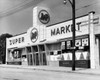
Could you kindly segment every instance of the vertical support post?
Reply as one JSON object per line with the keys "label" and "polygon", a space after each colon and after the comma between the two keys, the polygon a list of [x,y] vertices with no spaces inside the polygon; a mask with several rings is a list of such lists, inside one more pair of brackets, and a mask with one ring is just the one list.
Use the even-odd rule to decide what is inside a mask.
{"label": "vertical support post", "polygon": [[8,54],[7,43],[7,38],[6,41],[6,63],[7,65],[8,58]]}
{"label": "vertical support post", "polygon": [[95,48],[95,56],[96,58],[95,57],[96,61],[95,59],[96,69],[99,69],[99,38],[97,36],[96,38],[95,41],[96,39]]}
{"label": "vertical support post", "polygon": [[8,61],[8,53],[9,55],[8,50],[6,47],[6,63],[5,61],[6,65]]}
{"label": "vertical support post", "polygon": [[72,25],[73,23],[72,30],[72,36],[73,34],[72,41],[73,41],[72,48],[73,46],[72,55],[72,70],[75,71],[75,0],[73,0],[72,9]]}
{"label": "vertical support post", "polygon": [[26,56],[27,60],[27,65],[29,65],[28,58],[28,56],[27,47],[25,47]]}
{"label": "vertical support post", "polygon": [[95,64],[96,66],[95,61],[95,40],[94,29],[93,18],[94,12],[92,11],[93,12],[89,12],[89,31],[90,43],[90,65],[92,69],[95,69]]}
{"label": "vertical support post", "polygon": [[38,7],[34,7],[36,8],[33,8],[33,27],[36,26],[37,26],[38,18],[37,19],[38,13]]}

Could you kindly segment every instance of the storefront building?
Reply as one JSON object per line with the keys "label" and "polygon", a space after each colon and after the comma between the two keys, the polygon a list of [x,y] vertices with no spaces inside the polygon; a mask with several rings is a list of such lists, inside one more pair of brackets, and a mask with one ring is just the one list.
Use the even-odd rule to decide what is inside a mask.
{"label": "storefront building", "polygon": [[[40,9],[39,7],[35,7],[33,10],[33,27],[31,27],[25,33],[9,38],[7,38],[6,53],[6,63],[9,64],[14,64],[27,65],[36,66],[40,65],[51,66],[58,66],[71,67],[72,65],[72,49],[71,51],[72,45],[72,20],[68,20],[57,23],[50,25],[48,25],[46,24],[50,22],[50,15],[48,10],[44,9]],[[75,65],[76,67],[87,68],[99,68],[100,64],[100,29],[99,24],[100,26],[99,19],[99,15],[95,15],[94,12],[91,12],[84,15],[80,16],[76,18],[76,29],[75,27],[76,34],[75,47],[76,45],[75,58]]]}

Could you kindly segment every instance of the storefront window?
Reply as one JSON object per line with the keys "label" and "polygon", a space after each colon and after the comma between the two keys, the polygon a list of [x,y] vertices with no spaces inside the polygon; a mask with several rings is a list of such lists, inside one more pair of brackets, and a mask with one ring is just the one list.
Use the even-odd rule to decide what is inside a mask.
{"label": "storefront window", "polygon": [[21,51],[13,51],[13,53],[12,54],[14,59],[22,58],[21,57]]}
{"label": "storefront window", "polygon": [[30,53],[31,51],[31,47],[27,47],[27,52]]}
{"label": "storefront window", "polygon": [[52,52],[50,52],[50,55],[54,55],[54,53]]}
{"label": "storefront window", "polygon": [[36,46],[32,46],[33,52],[38,52],[38,47]]}
{"label": "storefront window", "polygon": [[39,45],[39,51],[45,51],[45,46],[43,45]]}
{"label": "storefront window", "polygon": [[[89,40],[88,36],[84,36],[86,37],[77,38],[75,41],[75,48],[76,46],[75,55],[75,59],[78,60],[89,60],[89,56],[90,58],[89,54],[90,56],[89,51],[89,46],[90,48],[89,44]],[[62,46],[62,53],[63,59],[60,60],[72,60],[72,48],[71,50],[72,44],[72,40],[68,40],[64,42],[63,40],[62,44],[61,48]],[[65,48],[64,49],[64,47],[65,47]]]}
{"label": "storefront window", "polygon": [[54,51],[50,52],[50,60],[53,61],[58,61],[62,59],[61,52],[62,51]]}

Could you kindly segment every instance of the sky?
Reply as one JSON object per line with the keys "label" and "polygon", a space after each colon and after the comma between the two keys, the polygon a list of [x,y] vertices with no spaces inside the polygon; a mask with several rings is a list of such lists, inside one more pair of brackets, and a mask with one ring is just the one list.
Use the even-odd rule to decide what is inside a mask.
{"label": "sky", "polygon": [[[0,18],[0,35],[6,33],[12,34],[13,35],[20,34],[26,32],[27,32],[27,31],[31,26],[32,28],[33,22],[33,6],[29,6],[31,7],[28,7],[22,10],[10,15]],[[52,24],[66,20],[71,18],[71,7],[69,3],[66,4],[68,5],[64,5],[62,1],[63,0],[44,0],[44,1],[38,4],[38,6],[47,7],[49,8],[50,14],[51,19],[50,24]],[[95,13],[100,13],[100,9],[99,11],[100,5],[100,0],[76,0],[76,10],[77,8],[76,14],[77,18],[79,16],[85,15],[83,14],[89,14],[87,13],[93,10],[97,12]]]}
{"label": "sky", "polygon": [[0,19],[0,34],[7,33],[9,33],[13,35],[19,34],[25,32],[26,32],[26,30],[30,27],[32,27],[32,18],[33,20],[32,15],[32,7],[30,7],[21,11],[8,16],[1,18]]}

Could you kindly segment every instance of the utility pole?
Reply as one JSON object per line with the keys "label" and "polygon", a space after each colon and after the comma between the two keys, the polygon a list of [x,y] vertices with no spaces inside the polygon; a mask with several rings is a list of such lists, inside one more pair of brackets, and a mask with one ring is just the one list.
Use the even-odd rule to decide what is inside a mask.
{"label": "utility pole", "polygon": [[[69,0],[68,0],[70,3],[72,7],[72,71],[75,71],[75,48],[76,50],[75,43],[75,27],[76,23],[75,20],[75,14],[76,16],[75,11],[75,0],[72,0],[72,2]],[[64,4],[68,3],[66,2],[68,1],[64,0]]]}
{"label": "utility pole", "polygon": [[75,21],[75,0],[73,0],[72,11],[72,19],[73,17],[72,22],[73,23],[72,32],[73,36],[72,39],[73,37],[72,42],[73,43],[72,46],[73,47],[72,54],[72,70],[75,71],[75,24],[76,26]]}

